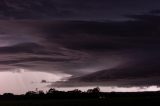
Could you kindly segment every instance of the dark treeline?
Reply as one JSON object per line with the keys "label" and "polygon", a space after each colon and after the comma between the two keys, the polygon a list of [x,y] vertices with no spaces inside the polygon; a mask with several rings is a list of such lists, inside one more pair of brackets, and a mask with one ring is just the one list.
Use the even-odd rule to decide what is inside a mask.
{"label": "dark treeline", "polygon": [[132,92],[128,93],[128,92],[123,93],[117,92],[101,92],[99,88],[98,87],[96,88],[90,89],[85,92],[81,92],[83,91],[77,89],[70,91],[59,91],[53,88],[45,92],[37,90],[35,91],[29,91],[22,95],[15,95],[11,93],[5,93],[2,95],[0,95],[0,106],[2,105],[7,106],[50,106],[54,105],[57,106],[106,106],[121,105],[126,106],[131,105],[129,106],[141,105],[148,105],[158,104],[156,103],[160,104],[160,91],[154,92]]}
{"label": "dark treeline", "polygon": [[100,90],[98,86],[97,88],[89,89],[85,92],[80,91],[82,90],[76,89],[75,89],[71,91],[59,91],[53,88],[49,89],[47,92],[41,91],[43,90],[29,91],[24,94],[20,95],[15,95],[12,93],[5,93],[2,95],[0,95],[0,100],[5,100],[14,99],[18,100],[16,99],[39,99],[37,100],[42,99],[72,99],[89,98],[94,99],[92,98],[97,98],[101,97],[102,92],[101,94]]}
{"label": "dark treeline", "polygon": [[101,92],[99,87],[95,87],[97,88],[89,89],[85,92],[80,91],[82,90],[77,89],[70,91],[59,91],[53,88],[50,89],[46,92],[41,91],[43,90],[29,91],[25,93],[27,94],[19,95],[15,95],[11,93],[5,93],[2,95],[0,95],[0,100],[24,100],[28,99],[35,100],[53,99],[93,99],[110,100],[119,99],[124,100],[128,99],[137,100],[149,100],[151,101],[156,100],[160,100],[160,91],[154,92],[123,92],[125,93],[119,92],[111,92],[109,93],[105,92]]}

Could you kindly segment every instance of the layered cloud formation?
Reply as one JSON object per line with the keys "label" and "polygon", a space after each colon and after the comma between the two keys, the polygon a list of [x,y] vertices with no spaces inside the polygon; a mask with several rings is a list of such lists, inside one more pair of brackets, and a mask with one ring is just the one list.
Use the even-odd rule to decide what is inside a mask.
{"label": "layered cloud formation", "polygon": [[160,17],[157,13],[153,12],[148,14],[127,16],[133,19],[132,20],[119,22],[107,21],[100,22],[98,21],[1,21],[0,28],[0,36],[1,40],[0,45],[0,71],[11,71],[15,69],[28,69],[34,71],[38,71],[49,72],[53,73],[56,72],[69,74],[73,76],[69,81],[65,82],[60,82],[52,84],[55,86],[74,86],[99,85],[122,86],[143,86],[158,85],[160,84],[158,80],[160,75],[159,66],[160,66],[159,59],[160,59],[159,52],[160,54],[159,46],[160,48],[159,29]]}

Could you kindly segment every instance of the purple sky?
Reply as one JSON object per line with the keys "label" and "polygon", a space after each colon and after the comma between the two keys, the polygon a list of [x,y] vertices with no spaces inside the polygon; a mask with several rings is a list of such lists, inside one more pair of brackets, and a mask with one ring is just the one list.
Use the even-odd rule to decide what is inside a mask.
{"label": "purple sky", "polygon": [[[7,92],[20,93],[30,90],[34,90],[37,88],[45,90],[51,87],[54,87],[60,89],[67,89],[76,88],[87,89],[87,87],[101,86],[103,91],[110,91],[114,86],[114,91],[128,91],[159,90],[160,62],[159,63],[160,55],[160,36],[159,38],[160,30],[160,0],[123,0],[119,1],[115,0],[46,0],[1,0],[0,3],[0,81],[1,93]],[[42,79],[46,81],[46,83],[41,83]]]}

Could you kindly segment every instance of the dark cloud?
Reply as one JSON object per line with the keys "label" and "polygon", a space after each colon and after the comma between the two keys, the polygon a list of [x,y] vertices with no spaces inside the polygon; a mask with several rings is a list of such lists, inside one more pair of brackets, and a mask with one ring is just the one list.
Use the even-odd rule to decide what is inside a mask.
{"label": "dark cloud", "polygon": [[59,58],[55,59],[57,58],[50,58],[44,57],[46,58],[40,57],[42,58],[38,57],[40,58],[36,57],[31,57],[33,58],[24,58],[21,60],[14,60],[4,61],[0,61],[0,64],[12,64],[17,63],[21,63],[25,62],[23,63],[28,62],[41,61],[54,62],[64,62],[68,61],[66,62],[73,61],[75,60],[73,59],[74,60],[70,59],[61,58],[63,59]]}
{"label": "dark cloud", "polygon": [[[5,19],[3,20],[10,19],[17,19],[15,20],[20,19],[46,19],[44,18],[50,19],[54,17],[60,16],[63,15],[63,12],[62,12],[56,7],[57,3],[52,0],[48,0],[47,2],[44,0],[35,0],[31,1],[25,0],[23,1],[19,0],[13,1],[15,0],[5,0],[1,1],[0,10],[1,8],[1,16],[0,14],[1,19]],[[40,17],[42,18],[39,18]]]}
{"label": "dark cloud", "polygon": [[102,20],[111,19],[122,20],[127,19],[122,15],[127,14],[132,14],[141,13],[155,9],[159,9],[159,0],[149,1],[151,0],[140,0],[142,1],[136,0],[123,0],[119,1],[115,0],[76,0],[49,0],[34,0],[30,1],[26,0],[2,0],[0,6],[0,19],[7,20],[20,20],[18,19],[29,20],[51,20],[55,19],[62,20],[60,19],[71,20]]}
{"label": "dark cloud", "polygon": [[[85,49],[94,52],[100,52],[101,50],[102,49],[94,49],[94,48],[98,48],[98,46],[103,48],[104,46],[105,50],[102,52],[111,52],[111,50],[113,55],[116,52],[116,55],[120,56],[124,55],[128,57],[129,61],[125,63],[110,69],[107,69],[86,75],[78,77],[73,76],[75,77],[71,78],[68,82],[58,82],[53,84],[53,86],[81,86],[98,85],[105,86],[103,85],[110,86],[145,86],[160,85],[160,82],[158,81],[160,73],[159,70],[160,66],[159,59],[160,58],[159,53],[160,53],[159,49],[158,49],[160,45],[159,40],[159,24],[158,24],[160,19],[159,15],[152,14],[149,14],[145,15],[138,15],[130,16],[135,20],[123,22],[110,24],[105,23],[107,24],[105,25],[111,25],[115,26],[113,31],[110,33],[107,32],[111,30],[106,28],[106,32],[94,36],[91,34],[87,32],[86,33],[88,36],[91,35],[90,37],[94,43],[94,44],[92,44],[92,48],[89,48],[85,47],[87,46],[90,47],[90,40],[86,41],[86,45],[84,41],[83,43],[85,46],[78,46],[77,45],[77,49],[79,47],[85,51]],[[96,42],[99,37],[102,41],[105,39],[106,42],[102,44],[107,46],[94,45],[98,42]],[[96,39],[91,38],[95,36]],[[114,49],[108,47],[115,47]],[[99,29],[95,31],[99,32]],[[102,42],[100,42],[97,44],[101,44]],[[75,45],[76,43],[71,42]],[[119,28],[117,27],[116,26],[119,26]]]}
{"label": "dark cloud", "polygon": [[[93,51],[97,49],[97,51],[106,50],[112,50],[141,49],[146,49],[148,48],[153,49],[159,46],[159,20],[158,20],[160,17],[157,15],[136,15],[131,17],[137,20],[121,22],[97,22],[89,21],[91,22],[85,21],[68,21],[62,22],[57,25],[57,24],[52,23],[47,27],[43,28],[44,32],[48,32],[46,33],[48,34],[43,37],[45,38],[51,42],[55,42],[59,43],[68,48],[78,50],[93,50]],[[145,17],[145,19],[140,19],[137,17]],[[158,17],[156,21],[154,17]],[[153,17],[151,18],[148,17]]]}
{"label": "dark cloud", "polygon": [[42,53],[40,52],[42,52],[43,55],[43,51],[40,51],[39,50],[39,49],[43,49],[43,47],[34,43],[22,43],[24,44],[19,44],[7,47],[1,47],[0,50],[1,55],[3,52],[3,54],[12,53],[36,53],[36,52],[40,54]]}
{"label": "dark cloud", "polygon": [[[60,67],[64,65],[62,64],[68,63],[72,63],[77,62],[83,60],[83,55],[85,56],[84,54],[73,50],[65,49],[62,48],[57,46],[58,47],[52,48],[54,47],[46,47],[46,45],[42,45],[34,43],[29,42],[27,43],[22,43],[11,46],[6,46],[0,47],[0,56],[1,58],[0,63],[2,70],[0,71],[4,71],[4,68],[8,68],[7,70],[17,69],[22,68],[28,68],[32,70],[37,70],[42,71],[53,72],[54,67]],[[66,69],[64,68],[62,71],[63,71]]]}
{"label": "dark cloud", "polygon": [[133,61],[129,61],[122,65],[109,69],[107,69],[99,71],[86,75],[78,77],[74,77],[72,78],[67,82],[58,82],[53,84],[53,86],[90,86],[88,85],[92,86],[96,85],[101,86],[119,86],[123,87],[140,86],[159,86],[160,84],[160,82],[158,81],[160,74],[159,69],[160,67],[159,58],[160,60],[159,51],[153,51],[151,52],[145,51],[144,50],[140,56],[140,53],[134,55],[134,52],[129,59]]}
{"label": "dark cloud", "polygon": [[72,74],[74,78],[69,80],[68,82],[58,83],[62,86],[79,86],[80,84],[85,85],[89,84],[92,85],[96,85],[100,84],[107,85],[130,86],[151,85],[159,85],[158,79],[160,74],[159,71],[159,63],[160,55],[159,57],[160,50],[158,49],[160,46],[159,28],[160,18],[158,14],[147,13],[149,14],[135,15],[129,15],[128,17],[133,18],[128,21],[73,21],[66,20],[64,21],[11,21],[9,22],[5,21],[1,21],[0,28],[0,38],[2,38],[0,44],[0,62],[1,70],[9,70],[22,68],[27,69],[32,71],[59,72],[67,73]]}

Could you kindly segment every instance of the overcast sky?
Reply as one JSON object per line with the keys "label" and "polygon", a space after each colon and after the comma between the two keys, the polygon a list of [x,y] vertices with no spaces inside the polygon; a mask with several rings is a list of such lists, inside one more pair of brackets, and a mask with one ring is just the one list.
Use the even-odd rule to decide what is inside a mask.
{"label": "overcast sky", "polygon": [[[4,83],[11,81],[9,78],[11,71],[11,74],[19,73],[21,77],[21,88],[17,88],[16,84],[11,85],[10,87],[14,86],[14,89],[0,91],[0,92],[16,92],[20,89],[24,89],[24,85],[35,82],[41,83],[41,80],[46,80],[48,87],[86,87],[87,85],[92,86],[102,86],[110,87],[114,86],[119,87],[135,87],[156,86],[160,85],[159,77],[160,75],[160,54],[160,36],[159,38],[160,32],[160,1],[158,0],[95,0],[26,0],[1,0],[0,3],[0,72],[1,70],[0,76],[6,76],[0,79],[4,90],[6,86]],[[26,90],[36,87],[43,87],[34,85]],[[13,75],[11,78],[17,78],[17,75]],[[37,79],[33,78],[37,72]],[[53,75],[53,79],[47,73],[52,74]],[[30,74],[30,80],[23,80],[28,78]],[[133,91],[139,91],[137,89]]]}
{"label": "overcast sky", "polygon": [[155,10],[160,9],[159,5],[160,1],[158,0],[119,0],[121,1],[115,0],[66,0],[39,0],[1,0],[0,9],[0,18],[3,19],[41,19],[46,20],[51,19],[49,20],[55,19],[59,20],[63,19],[64,20],[68,19],[73,20],[114,20],[123,20],[126,18],[123,16],[127,15],[140,14],[146,12]]}

